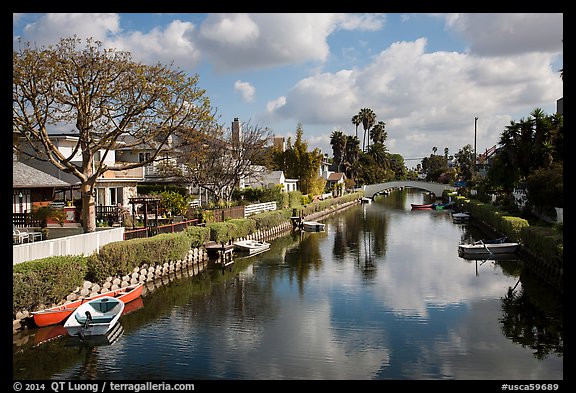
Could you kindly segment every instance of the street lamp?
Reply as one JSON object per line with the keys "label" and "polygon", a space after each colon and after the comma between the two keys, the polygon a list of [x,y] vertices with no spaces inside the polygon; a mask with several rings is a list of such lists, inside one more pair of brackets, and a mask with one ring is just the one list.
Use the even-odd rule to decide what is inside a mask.
{"label": "street lamp", "polygon": [[476,174],[476,164],[477,158],[476,151],[477,153],[476,146],[476,141],[477,129],[477,125],[478,117],[475,117],[474,136],[474,147],[473,170],[473,174]]}

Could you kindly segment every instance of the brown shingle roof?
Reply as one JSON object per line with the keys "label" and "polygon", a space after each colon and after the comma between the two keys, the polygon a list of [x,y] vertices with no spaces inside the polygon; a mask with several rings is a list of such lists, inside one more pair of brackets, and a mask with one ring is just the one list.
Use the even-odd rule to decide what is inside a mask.
{"label": "brown shingle roof", "polygon": [[330,181],[339,181],[344,175],[344,173],[336,172],[332,173],[330,173],[327,180]]}

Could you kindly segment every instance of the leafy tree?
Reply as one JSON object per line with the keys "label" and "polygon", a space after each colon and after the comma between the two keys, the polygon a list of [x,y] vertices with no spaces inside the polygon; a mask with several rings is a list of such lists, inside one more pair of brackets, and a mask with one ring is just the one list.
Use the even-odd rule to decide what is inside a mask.
{"label": "leafy tree", "polygon": [[230,129],[225,130],[221,127],[209,133],[196,134],[190,139],[183,157],[187,170],[184,176],[186,180],[200,186],[205,189],[218,206],[231,201],[234,189],[238,184],[239,180],[249,175],[255,177],[264,175],[265,170],[254,166],[253,163],[262,160],[262,156],[266,154],[266,143],[270,136],[269,129],[243,123],[240,140],[236,140]]}
{"label": "leafy tree", "polygon": [[435,155],[431,154],[430,157],[425,157],[422,161],[422,165],[423,169],[426,174],[426,180],[431,181],[438,181],[439,177],[444,173],[448,171],[447,163],[443,156]]}
{"label": "leafy tree", "polygon": [[[93,232],[96,228],[94,191],[96,181],[105,171],[121,171],[150,164],[164,147],[176,148],[172,137],[184,133],[193,133],[204,128],[214,120],[209,100],[198,86],[198,75],[190,77],[182,71],[158,64],[151,66],[134,62],[129,53],[103,48],[102,43],[87,38],[85,48],[79,49],[81,38],[62,38],[57,45],[38,49],[27,44],[23,49],[13,50],[13,148],[15,155],[27,155],[35,159],[49,162],[59,169],[79,178],[82,201],[82,219],[85,232]],[[105,157],[119,146],[121,140],[124,148],[144,146],[154,150],[149,159],[141,162],[107,164]],[[70,153],[60,151],[50,140],[49,130],[73,126],[77,143]],[[101,154],[100,161],[95,160],[96,154]]]}
{"label": "leafy tree", "polygon": [[542,167],[537,169],[527,177],[525,182],[527,191],[528,203],[530,206],[545,213],[549,214],[553,213],[555,207],[563,207],[563,163],[559,162],[553,164],[548,167]]}
{"label": "leafy tree", "polygon": [[402,180],[407,178],[407,171],[404,159],[402,155],[398,154],[388,154],[388,166],[390,170],[394,172],[394,179]]}
{"label": "leafy tree", "polygon": [[468,144],[458,151],[454,156],[454,163],[458,170],[458,175],[462,180],[467,181],[471,180],[473,175],[474,152],[472,146],[473,145]]}
{"label": "leafy tree", "polygon": [[184,196],[177,192],[173,191],[164,191],[160,193],[161,197],[160,205],[161,209],[165,212],[169,212],[173,216],[181,215],[185,215],[188,209],[189,201],[191,198]]}
{"label": "leafy tree", "polygon": [[308,150],[308,144],[303,139],[303,129],[301,124],[298,124],[296,132],[296,139],[292,147],[290,138],[287,143],[287,148],[284,152],[276,151],[275,161],[279,168],[284,171],[286,177],[291,178],[297,178],[299,182],[299,189],[303,194],[316,193],[321,193],[324,188],[325,181],[319,177],[319,171],[323,158],[321,151],[317,148],[310,152]]}

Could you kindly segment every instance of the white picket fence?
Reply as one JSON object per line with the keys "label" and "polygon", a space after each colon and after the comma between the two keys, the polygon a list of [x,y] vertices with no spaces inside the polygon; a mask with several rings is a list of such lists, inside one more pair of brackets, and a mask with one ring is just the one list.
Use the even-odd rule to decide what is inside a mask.
{"label": "white picket fence", "polygon": [[260,212],[269,211],[273,211],[277,209],[277,203],[275,202],[268,202],[266,203],[252,204],[244,207],[244,216],[245,218],[253,214],[262,213]]}

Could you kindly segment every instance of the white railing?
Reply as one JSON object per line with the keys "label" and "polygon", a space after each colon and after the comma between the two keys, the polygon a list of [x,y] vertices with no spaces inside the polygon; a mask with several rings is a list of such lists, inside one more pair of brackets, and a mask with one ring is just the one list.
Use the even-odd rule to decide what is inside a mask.
{"label": "white railing", "polygon": [[277,209],[277,205],[276,202],[268,202],[266,203],[252,204],[244,207],[244,217],[247,217],[253,214],[255,214],[266,211],[273,211]]}
{"label": "white railing", "polygon": [[122,241],[124,238],[124,227],[118,227],[105,230],[89,233],[70,236],[53,239],[21,244],[13,246],[13,265],[23,262],[38,259],[54,256],[77,255],[83,255],[87,256],[99,251],[100,247],[111,242]]}

